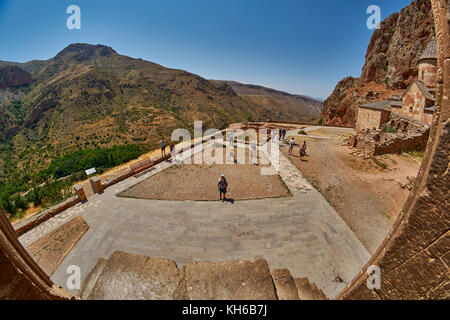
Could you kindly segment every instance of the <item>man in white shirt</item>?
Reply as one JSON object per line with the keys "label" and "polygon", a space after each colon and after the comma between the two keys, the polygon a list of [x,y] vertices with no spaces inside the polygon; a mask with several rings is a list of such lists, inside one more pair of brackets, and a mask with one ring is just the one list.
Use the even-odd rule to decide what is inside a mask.
{"label": "man in white shirt", "polygon": [[293,150],[295,145],[295,141],[294,138],[291,138],[290,142],[289,140],[289,155],[292,155]]}

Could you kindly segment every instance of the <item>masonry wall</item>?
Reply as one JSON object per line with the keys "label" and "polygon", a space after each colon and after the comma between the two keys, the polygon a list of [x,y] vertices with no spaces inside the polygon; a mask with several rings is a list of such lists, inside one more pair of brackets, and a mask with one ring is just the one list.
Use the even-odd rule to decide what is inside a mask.
{"label": "masonry wall", "polygon": [[379,129],[382,124],[386,122],[389,118],[389,112],[387,111],[364,108],[360,107],[358,111],[358,115],[356,131],[359,132],[365,129]]}
{"label": "masonry wall", "polygon": [[402,115],[431,125],[432,123],[432,117],[433,117],[432,113],[426,112],[425,113],[424,106],[429,106],[426,104],[426,100],[423,94],[415,82],[409,88],[409,90],[405,94],[403,101],[403,107],[400,109],[394,109],[394,112],[398,112]]}

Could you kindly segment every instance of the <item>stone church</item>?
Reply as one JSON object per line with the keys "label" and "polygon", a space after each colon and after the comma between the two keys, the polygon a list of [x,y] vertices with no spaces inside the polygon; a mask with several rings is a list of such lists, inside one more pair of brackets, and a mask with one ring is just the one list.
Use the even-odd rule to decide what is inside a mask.
{"label": "stone church", "polygon": [[392,112],[406,118],[415,120],[426,124],[431,125],[434,111],[435,97],[435,90],[437,74],[436,40],[433,38],[427,46],[418,61],[418,78],[411,83],[402,96],[394,95],[386,100],[378,102],[361,105],[359,107],[356,131],[359,132],[365,129],[380,129],[383,124],[389,121]]}

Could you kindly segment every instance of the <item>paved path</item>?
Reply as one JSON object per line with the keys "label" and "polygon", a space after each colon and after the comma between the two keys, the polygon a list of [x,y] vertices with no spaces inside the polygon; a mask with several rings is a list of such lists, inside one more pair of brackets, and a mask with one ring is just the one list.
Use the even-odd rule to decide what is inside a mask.
{"label": "paved path", "polygon": [[67,277],[66,270],[69,265],[76,265],[81,268],[83,281],[100,257],[107,258],[117,250],[159,258],[169,258],[175,260],[180,267],[187,261],[214,261],[267,259],[271,269],[288,268],[294,277],[306,277],[323,289],[329,298],[335,297],[347,284],[336,281],[337,276],[349,283],[371,256],[350,229],[318,191],[314,189],[291,162],[280,151],[280,175],[293,194],[290,198],[241,201],[235,203],[179,201],[161,201],[118,198],[116,194],[170,166],[167,162],[158,165],[155,170],[137,179],[132,177],[108,189],[102,194],[91,197],[87,203],[78,205],[50,220],[21,237],[22,243],[27,244],[76,216],[81,215],[91,228],[74,248],[51,278],[58,284],[65,287]]}

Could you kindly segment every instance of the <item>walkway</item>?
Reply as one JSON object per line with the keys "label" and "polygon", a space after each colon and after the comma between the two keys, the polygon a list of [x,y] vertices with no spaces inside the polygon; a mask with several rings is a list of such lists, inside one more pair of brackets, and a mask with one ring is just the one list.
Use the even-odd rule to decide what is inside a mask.
{"label": "walkway", "polygon": [[[288,268],[295,278],[307,277],[310,281],[316,283],[330,298],[334,298],[360,270],[370,257],[367,251],[349,228],[318,191],[314,189],[293,164],[280,152],[280,175],[293,194],[292,198],[258,200],[229,203],[214,202],[172,201],[160,201],[117,198],[116,194],[172,165],[166,162],[158,165],[154,170],[139,178],[130,178],[108,189],[102,194],[91,197],[88,202],[72,208],[22,236],[20,240],[26,245],[76,216],[82,216],[90,226],[89,230],[67,257],[51,278],[58,284],[64,287],[67,279],[66,268],[72,264],[81,267],[83,281],[100,257],[107,258],[117,250],[158,258],[172,258],[180,267],[188,261],[207,261],[218,262],[232,260],[254,260],[260,258],[266,259],[271,269]],[[197,147],[195,152],[202,151],[201,147]]]}

